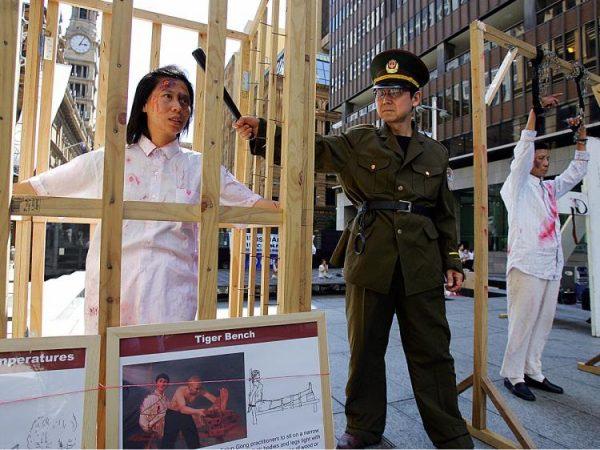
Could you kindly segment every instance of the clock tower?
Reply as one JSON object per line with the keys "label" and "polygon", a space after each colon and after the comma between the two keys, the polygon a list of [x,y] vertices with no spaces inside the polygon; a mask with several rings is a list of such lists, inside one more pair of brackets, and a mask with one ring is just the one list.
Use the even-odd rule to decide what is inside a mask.
{"label": "clock tower", "polygon": [[95,111],[94,102],[96,86],[96,79],[98,68],[98,49],[96,27],[99,12],[79,7],[72,7],[72,12],[70,20],[65,36],[65,45],[64,58],[66,63],[72,66],[69,82],[69,89],[75,101],[78,111],[87,127],[91,131]]}

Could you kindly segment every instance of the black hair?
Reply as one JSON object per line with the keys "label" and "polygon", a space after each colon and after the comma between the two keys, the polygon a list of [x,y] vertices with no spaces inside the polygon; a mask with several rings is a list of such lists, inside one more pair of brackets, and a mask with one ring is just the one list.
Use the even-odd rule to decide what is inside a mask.
{"label": "black hair", "polygon": [[164,379],[168,382],[166,383],[170,383],[170,379],[168,375],[165,373],[161,373],[157,375],[155,379],[155,382],[158,382],[159,379]]}
{"label": "black hair", "polygon": [[193,112],[193,103],[194,97],[192,85],[183,71],[175,65],[168,65],[157,69],[150,72],[143,77],[137,85],[132,106],[129,120],[127,126],[127,144],[137,143],[143,134],[151,139],[147,124],[147,116],[143,109],[156,86],[161,79],[170,78],[182,81],[186,86],[189,92],[190,100],[190,116],[181,131],[187,132]]}
{"label": "black hair", "polygon": [[540,142],[536,141],[534,145],[535,150],[550,150],[550,148],[549,144],[544,142]]}

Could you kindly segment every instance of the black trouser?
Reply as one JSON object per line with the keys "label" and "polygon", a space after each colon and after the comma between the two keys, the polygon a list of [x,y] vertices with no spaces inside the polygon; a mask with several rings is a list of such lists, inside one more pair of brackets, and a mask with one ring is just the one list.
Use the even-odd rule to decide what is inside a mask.
{"label": "black trouser", "polygon": [[161,448],[174,448],[180,430],[182,432],[187,448],[195,449],[200,447],[198,432],[194,421],[192,415],[183,414],[168,408],[165,417],[165,421],[163,438],[161,444]]}
{"label": "black trouser", "polygon": [[386,390],[385,356],[394,312],[398,318],[401,338],[415,397],[425,430],[435,446],[447,448],[472,448],[473,444],[458,408],[454,362],[449,352],[450,332],[445,315],[445,302],[442,287],[414,295],[405,295],[403,279],[399,264],[395,270],[392,288],[388,294],[382,294],[347,283],[346,292],[346,310],[350,351],[349,377],[346,389],[347,398],[345,409],[347,420],[347,432],[359,436],[368,443],[379,441],[385,429],[387,403]]}

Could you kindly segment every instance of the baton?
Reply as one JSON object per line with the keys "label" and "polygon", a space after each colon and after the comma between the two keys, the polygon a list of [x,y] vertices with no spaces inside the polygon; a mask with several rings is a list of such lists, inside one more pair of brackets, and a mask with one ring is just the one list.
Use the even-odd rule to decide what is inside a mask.
{"label": "baton", "polygon": [[[223,93],[223,99],[226,105],[236,120],[241,119],[241,114],[238,108],[225,87],[224,86]],[[192,54],[199,66],[206,72],[206,56],[204,51],[200,47],[192,52]]]}

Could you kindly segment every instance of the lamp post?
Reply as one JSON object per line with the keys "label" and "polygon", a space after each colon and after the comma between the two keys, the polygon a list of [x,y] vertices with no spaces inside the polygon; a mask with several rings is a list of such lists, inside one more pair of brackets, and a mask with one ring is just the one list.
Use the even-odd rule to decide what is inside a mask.
{"label": "lamp post", "polygon": [[432,110],[432,130],[431,137],[435,140],[437,140],[437,120],[438,112],[441,119],[445,119],[451,117],[451,114],[446,110],[441,108],[437,108],[437,97],[433,95],[432,100],[432,106],[422,104],[416,107],[416,113],[422,114],[424,110]]}

